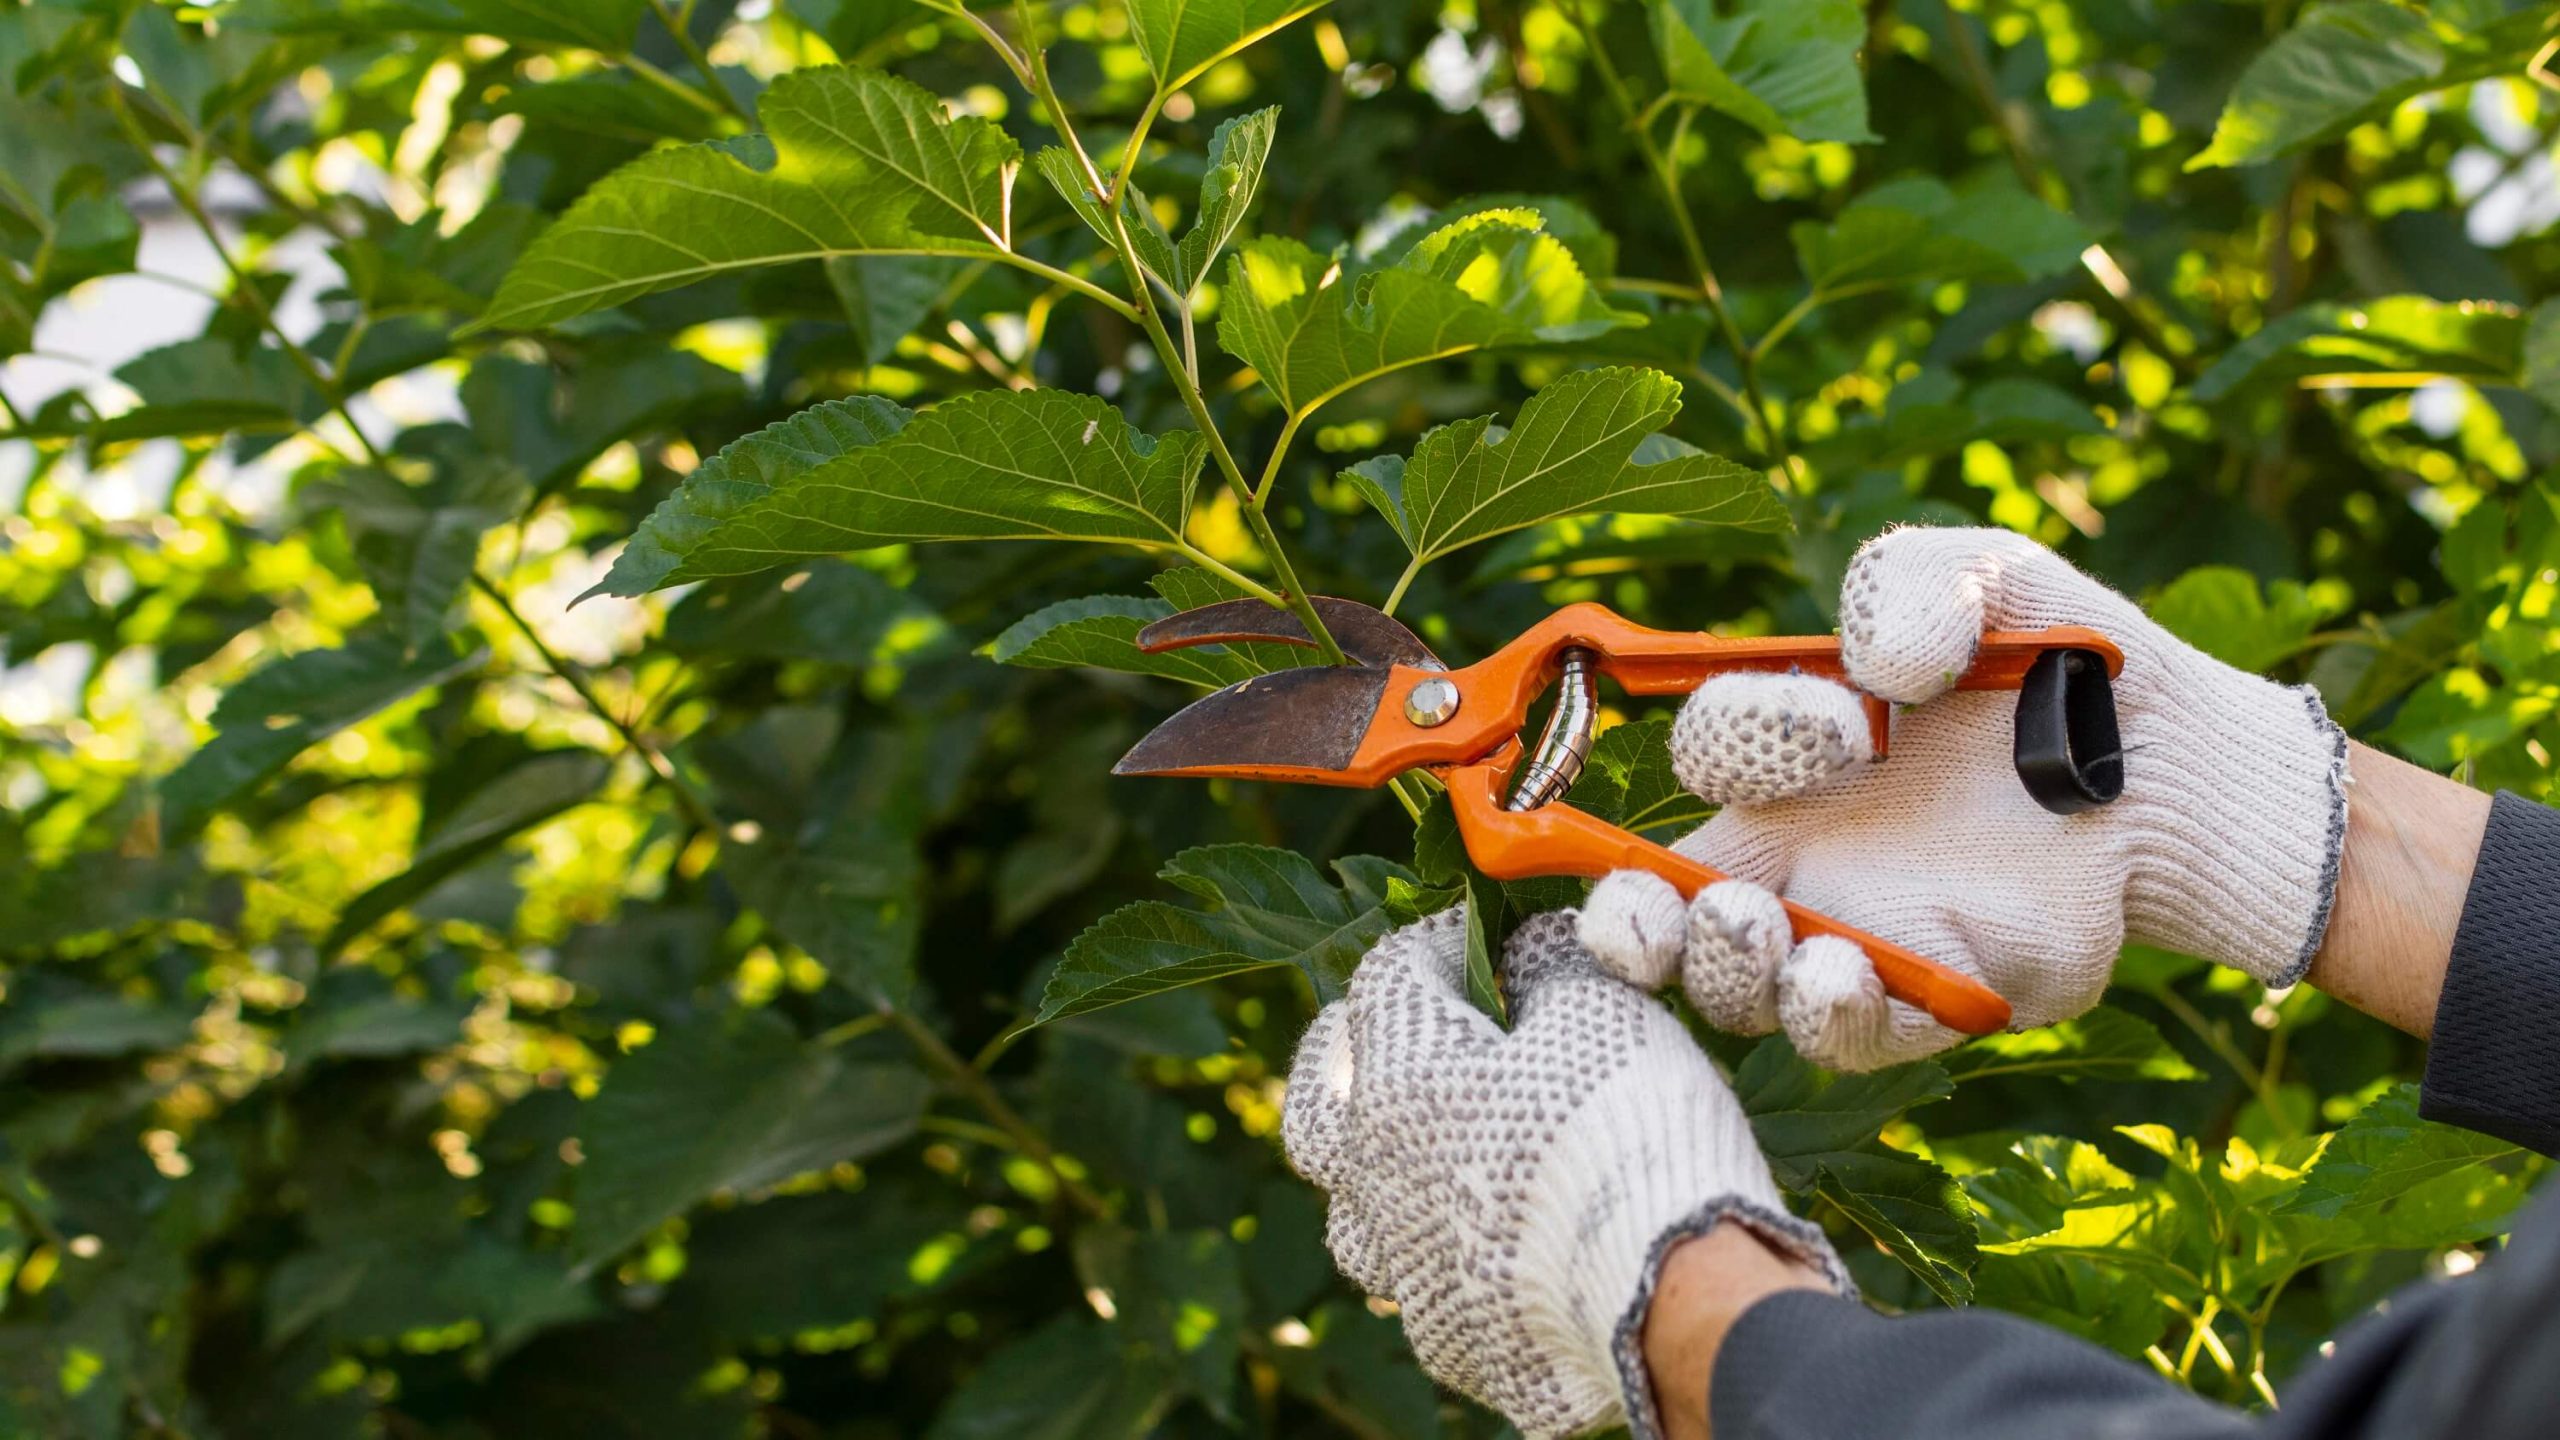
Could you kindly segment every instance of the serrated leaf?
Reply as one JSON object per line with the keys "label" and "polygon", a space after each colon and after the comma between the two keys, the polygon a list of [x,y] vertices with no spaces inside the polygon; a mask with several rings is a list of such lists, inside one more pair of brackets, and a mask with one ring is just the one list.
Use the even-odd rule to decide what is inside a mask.
{"label": "serrated leaf", "polygon": [[656,585],[763,570],[792,560],[897,543],[958,539],[1077,540],[1184,549],[1193,482],[1205,449],[1196,431],[1147,437],[1099,398],[1054,390],[996,391],[968,394],[916,415],[890,436],[781,479],[764,494],[739,505],[687,547],[680,562],[654,579]]}
{"label": "serrated leaf", "polygon": [[[2431,1181],[2519,1153],[2517,1146],[2477,1132],[2420,1118],[2418,1086],[2402,1083],[2382,1093],[2328,1139],[2319,1157],[2278,1213],[2357,1221],[2372,1230],[2378,1244],[2394,1230],[2390,1212]],[[2503,1211],[2477,1215],[2487,1234]]]}
{"label": "serrated leaf", "polygon": [[581,1120],[580,1139],[586,1159],[577,1172],[574,1254],[587,1267],[622,1251],[660,1223],[723,1189],[747,1191],[887,1148],[912,1132],[930,1091],[922,1075],[903,1064],[847,1058],[843,1052],[803,1041],[780,1016],[765,1010],[715,1012],[659,1032],[648,1044],[614,1063]]}
{"label": "serrated leaf", "polygon": [[1079,1229],[1073,1250],[1078,1276],[1090,1290],[1098,1288],[1112,1301],[1119,1331],[1132,1352],[1121,1361],[1168,1372],[1214,1416],[1232,1425],[1236,1414],[1235,1389],[1246,1310],[1243,1277],[1235,1244],[1222,1230],[1135,1231],[1113,1224]]}
{"label": "serrated leaf", "polygon": [[630,50],[645,0],[241,0],[222,11],[223,24],[287,34],[342,34],[368,37],[393,31],[492,36],[512,40],[584,47],[616,54]]}
{"label": "serrated leaf", "polygon": [[1961,1186],[1941,1167],[1916,1157],[1878,1149],[1826,1158],[1816,1168],[1813,1191],[1830,1201],[1949,1305],[1964,1305],[1972,1296],[1971,1272],[1979,1256],[1975,1222]]}
{"label": "serrated leaf", "polygon": [[1414,570],[1473,542],[1567,515],[1602,510],[1679,515],[1756,529],[1785,529],[1786,512],[1763,474],[1680,444],[1656,444],[1650,456],[1638,450],[1679,412],[1680,384],[1657,370],[1603,369],[1568,373],[1529,398],[1507,434],[1493,435],[1491,416],[1457,422],[1425,433],[1410,460],[1385,455],[1344,472],[1342,477],[1389,520],[1412,553]]}
{"label": "serrated leaf", "polygon": [[912,833],[897,817],[855,807],[834,818],[815,834],[787,836],[769,833],[725,856],[723,866],[743,895],[782,935],[817,959],[838,982],[874,1004],[905,1004],[913,988],[915,951],[923,919],[924,864]]}
{"label": "serrated leaf", "polygon": [[1818,298],[1831,299],[1920,282],[2015,283],[2061,273],[2072,266],[2093,238],[2075,219],[2033,197],[2006,178],[1991,178],[1956,190],[1933,178],[1913,177],[1876,186],[1857,197],[1829,223],[1802,221],[1789,230],[1804,275]]}
{"label": "serrated leaf", "polygon": [[2255,57],[2235,85],[2218,119],[2211,144],[2187,163],[2187,170],[2258,163],[2340,135],[2357,124],[2382,117],[2402,102],[2430,91],[2527,68],[2548,33],[2548,13],[2535,5],[2501,18],[2467,17],[2440,30],[2424,13],[2382,0],[2330,0],[2306,7],[2291,28]]}
{"label": "serrated leaf", "polygon": [[469,583],[484,533],[516,517],[530,492],[523,475],[511,462],[456,446],[432,458],[393,456],[387,469],[349,467],[309,493],[313,503],[336,509],[347,528],[358,563],[394,631],[411,647],[424,647],[446,631],[451,610]]}
{"label": "serrated leaf", "polygon": [[210,334],[148,350],[118,368],[115,378],[134,392],[140,403],[132,409],[97,421],[90,433],[98,442],[119,442],[248,431],[290,431],[319,417],[326,405],[282,351],[268,344],[237,344],[227,337]]}
{"label": "serrated leaf", "polygon": [[1560,240],[1541,231],[1533,211],[1506,210],[1475,213],[1431,232],[1391,264],[1364,270],[1284,237],[1264,236],[1247,243],[1232,258],[1217,331],[1221,347],[1250,366],[1292,415],[1302,417],[1360,382],[1403,367],[1491,346],[1581,340],[1640,318],[1608,307]]}
{"label": "serrated leaf", "polygon": [[574,482],[587,465],[613,445],[651,426],[672,426],[693,415],[740,400],[743,388],[738,374],[688,352],[651,346],[621,349],[595,358],[573,372],[501,355],[488,355],[475,362],[462,384],[460,397],[480,447],[521,467],[539,495],[549,496]]}
{"label": "serrated leaf", "polygon": [[2319,625],[2339,609],[2297,582],[2273,581],[2262,598],[2258,577],[2232,566],[2203,566],[2186,572],[2157,595],[2146,607],[2152,618],[2181,639],[2237,668],[2260,673],[2292,657],[2307,645]]}
{"label": "serrated leaf", "polygon": [[383,918],[423,896],[450,877],[503,845],[512,837],[587,799],[604,783],[612,767],[603,756],[582,750],[540,752],[499,773],[421,832],[406,869],[364,891],[342,911],[321,943],[322,954],[332,954]]}
{"label": "serrated leaf", "polygon": [[2483,302],[2441,302],[2418,294],[2382,297],[2359,306],[2320,301],[2291,310],[2225,352],[2195,383],[2191,392],[2199,401],[2214,403],[2252,383],[2296,381],[2327,374],[2440,374],[2498,384],[2516,384],[2522,377],[2525,321],[2513,307]]}
{"label": "serrated leaf", "polygon": [[1412,878],[1402,867],[1376,857],[1354,856],[1333,863],[1340,885],[1327,881],[1312,861],[1294,851],[1228,843],[1185,850],[1166,864],[1160,876],[1200,897],[1202,908],[1188,909],[1161,901],[1140,901],[1108,914],[1075,939],[1048,985],[1036,1024],[1238,972],[1289,963],[1303,970],[1325,1000],[1336,995],[1361,956],[1387,930],[1386,887],[1393,878]]}
{"label": "serrated leaf", "polygon": [[841,65],[792,71],[775,82],[758,101],[765,136],[656,151],[620,169],[590,190],[517,262],[481,324],[532,329],[722,273],[792,261],[881,252],[972,254],[1006,251],[1011,239],[1009,199],[1020,150],[996,123],[976,116],[948,117],[938,99],[905,80]]}
{"label": "serrated leaf", "polygon": [[1984,1036],[1944,1055],[1939,1062],[1956,1084],[1997,1077],[2034,1075],[2081,1079],[2186,1081],[2203,1077],[2149,1022],[2121,1009],[2101,1005],[2081,1015],[2035,1029]]}
{"label": "serrated leaf", "polygon": [[1276,133],[1280,108],[1274,105],[1222,122],[1213,133],[1194,218],[1175,253],[1175,273],[1169,277],[1178,290],[1188,295],[1203,280],[1250,213]]}
{"label": "serrated leaf", "polygon": [[820,403],[730,443],[700,465],[654,509],[615,560],[606,577],[579,599],[600,595],[637,596],[684,579],[688,559],[725,522],[773,492],[854,451],[876,445],[902,430],[911,413],[877,396],[855,396]]}
{"label": "serrated leaf", "polygon": [[1148,654],[1137,649],[1135,635],[1148,623],[1174,613],[1174,607],[1154,598],[1095,596],[1056,602],[1020,620],[997,637],[988,653],[996,662],[1030,668],[1086,667],[1157,676],[1215,689],[1262,672],[1222,646],[1199,646]]}
{"label": "serrated leaf", "polygon": [[1946,1072],[1934,1062],[1920,1061],[1862,1074],[1829,1076],[1800,1057],[1783,1034],[1759,1041],[1733,1075],[1734,1090],[1780,1184],[1792,1192],[1811,1188],[1823,1164],[1839,1163],[1874,1140],[1883,1126],[1910,1108],[1952,1095],[1954,1088]]}
{"label": "serrated leaf", "polygon": [[1325,0],[1130,0],[1131,32],[1162,95],[1181,89],[1222,58],[1322,6]]}
{"label": "serrated leaf", "polygon": [[1868,18],[1855,0],[1741,0],[1722,14],[1714,0],[1655,0],[1650,12],[1655,45],[1670,92],[1685,102],[1712,107],[1764,133],[1813,142],[1868,143],[1878,139],[1870,130],[1859,53],[1867,38]]}
{"label": "serrated leaf", "polygon": [[458,653],[441,641],[413,652],[388,631],[365,631],[342,648],[308,651],[274,662],[229,689],[211,716],[216,735],[160,784],[164,828],[172,835],[189,835],[218,810],[278,770],[304,750],[398,700],[476,668],[485,652]]}
{"label": "serrated leaf", "polygon": [[1084,1314],[1067,1312],[1028,1335],[1001,1346],[951,1394],[926,1433],[926,1440],[1141,1440],[1178,1398],[1170,1375],[1159,1368],[1124,1363],[1121,1332]]}
{"label": "serrated leaf", "polygon": [[1613,726],[1596,736],[1582,774],[1566,798],[1567,802],[1653,841],[1666,844],[1709,818],[1715,809],[1682,786],[1670,762],[1670,716],[1658,715]]}

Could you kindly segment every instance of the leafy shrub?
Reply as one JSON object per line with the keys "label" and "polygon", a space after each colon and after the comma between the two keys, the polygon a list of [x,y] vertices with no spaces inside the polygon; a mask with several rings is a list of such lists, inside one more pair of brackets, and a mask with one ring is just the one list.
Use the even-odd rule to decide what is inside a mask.
{"label": "leafy shrub", "polygon": [[[1437,1395],[1322,1255],[1320,1204],[1277,1157],[1278,1076],[1308,1013],[1394,919],[1474,893],[1489,918],[1575,898],[1467,875],[1426,784],[1373,794],[1106,778],[1124,746],[1197,690],[1306,657],[1250,646],[1146,658],[1130,642],[1146,619],[1221,596],[1337,593],[1395,606],[1450,656],[1478,656],[1560,601],[1598,598],[1651,623],[1819,632],[1846,556],[1887,523],[1994,520],[2060,545],[2231,662],[2316,685],[2344,723],[2424,764],[2544,797],[2554,730],[2559,318],[2546,14],[2497,0],[2131,7],[1825,0],[1350,0],[925,8],[894,0],[354,0],[50,0],[0,11],[0,344],[7,348],[6,683],[0,683],[0,1199],[0,1431],[44,1435],[1490,1435],[1491,1419]],[[1784,1047],[1716,1037],[1789,1191],[1840,1238],[1878,1303],[2000,1305],[2094,1337],[2218,1398],[2263,1403],[2323,1334],[2400,1279],[2474,1256],[2536,1172],[2505,1146],[2416,1121],[2413,1043],[2306,990],[2276,996],[2189,958],[2132,952],[2104,1009],[1876,1076],[1825,1077]],[[1577,800],[1664,835],[1704,815],[1666,776],[1659,719],[1617,715]],[[1574,458],[1524,469],[1530,436]]]}

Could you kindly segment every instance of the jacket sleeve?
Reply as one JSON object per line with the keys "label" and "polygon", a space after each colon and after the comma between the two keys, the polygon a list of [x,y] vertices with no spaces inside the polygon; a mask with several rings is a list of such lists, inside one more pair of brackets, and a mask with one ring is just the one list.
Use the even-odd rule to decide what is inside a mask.
{"label": "jacket sleeve", "polygon": [[1987,1311],[1946,1311],[1887,1318],[1850,1301],[1806,1291],[1783,1292],[1750,1308],[1729,1332],[1716,1362],[1709,1394],[1715,1440],[2219,1440],[2548,1440],[2560,1411],[2560,1190],[2523,1212],[2508,1248],[2469,1278],[2409,1286],[2341,1337],[2334,1354],[2311,1365],[2284,1387],[2281,1411],[2252,1416],[2209,1403],[2110,1352],[2021,1318]]}
{"label": "jacket sleeve", "polygon": [[2560,1004],[2560,812],[2503,792],[2496,797],[2460,920],[2439,1005],[2419,1102],[2423,1116],[2491,1134],[2548,1154],[2560,1154]]}

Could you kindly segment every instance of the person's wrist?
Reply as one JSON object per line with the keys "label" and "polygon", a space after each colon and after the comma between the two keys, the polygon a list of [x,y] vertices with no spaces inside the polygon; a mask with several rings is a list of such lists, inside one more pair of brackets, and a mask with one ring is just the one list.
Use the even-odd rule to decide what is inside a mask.
{"label": "person's wrist", "polygon": [[1743,1224],[1725,1223],[1674,1247],[1663,1258],[1642,1330],[1642,1351],[1664,1440],[1701,1440],[1708,1435],[1708,1390],[1716,1358],[1729,1331],[1752,1306],[1774,1294],[1803,1288],[1831,1293],[1833,1284],[1817,1269],[1776,1252]]}

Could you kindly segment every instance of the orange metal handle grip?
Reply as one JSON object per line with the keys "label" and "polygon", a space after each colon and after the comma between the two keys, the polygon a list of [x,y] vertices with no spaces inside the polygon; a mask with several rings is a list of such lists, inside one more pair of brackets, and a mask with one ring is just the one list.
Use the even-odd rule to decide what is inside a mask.
{"label": "orange metal handle grip", "polygon": [[[1518,751],[1508,747],[1491,761],[1444,771],[1460,833],[1472,860],[1486,875],[1505,880],[1559,875],[1595,879],[1620,868],[1643,870],[1669,881],[1685,899],[1728,876],[1559,801],[1524,813],[1502,809],[1502,790]],[[2009,1003],[1982,983],[1905,948],[1791,902],[1783,902],[1798,941],[1821,935],[1843,937],[1863,950],[1888,995],[1922,1009],[1943,1024],[1962,1033],[1980,1035],[2004,1029],[2012,1016]]]}

